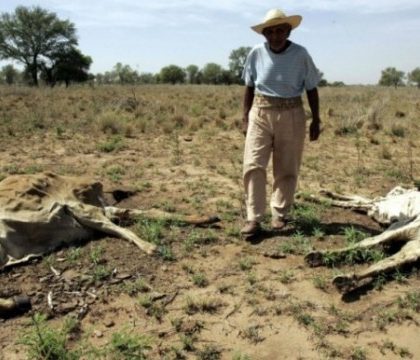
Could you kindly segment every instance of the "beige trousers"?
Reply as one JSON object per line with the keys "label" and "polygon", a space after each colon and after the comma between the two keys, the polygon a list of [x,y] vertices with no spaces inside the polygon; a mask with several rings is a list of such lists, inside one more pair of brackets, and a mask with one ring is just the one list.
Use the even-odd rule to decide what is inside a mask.
{"label": "beige trousers", "polygon": [[266,170],[271,154],[273,155],[273,186],[271,200],[271,210],[272,216],[281,218],[286,215],[293,203],[304,145],[305,133],[305,115],[302,105],[289,109],[284,109],[277,107],[268,108],[255,106],[255,101],[249,115],[249,123],[245,143],[243,176],[246,200],[247,220],[261,221],[264,216],[266,205]]}

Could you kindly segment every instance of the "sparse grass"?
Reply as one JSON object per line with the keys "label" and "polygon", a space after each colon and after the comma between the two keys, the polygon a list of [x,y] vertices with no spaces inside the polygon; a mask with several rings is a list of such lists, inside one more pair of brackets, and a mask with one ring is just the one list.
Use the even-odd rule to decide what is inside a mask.
{"label": "sparse grass", "polygon": [[350,355],[350,359],[353,360],[365,360],[368,358],[367,355],[367,350],[361,347],[355,347],[352,351]]}
{"label": "sparse grass", "polygon": [[298,231],[292,235],[292,238],[282,242],[278,247],[279,253],[298,255],[304,255],[312,250],[312,245],[309,239],[304,236],[304,234]]}
{"label": "sparse grass", "polygon": [[386,340],[380,345],[379,349],[381,353],[381,354],[386,355],[386,351],[390,351],[401,358],[413,358],[413,356],[410,351],[406,348],[397,346],[394,342],[389,340]]}
{"label": "sparse grass", "polygon": [[209,282],[205,274],[201,272],[197,272],[192,275],[192,280],[195,285],[199,287],[204,287],[208,286]]}
{"label": "sparse grass", "polygon": [[222,351],[222,349],[214,345],[205,345],[203,349],[198,352],[197,357],[198,360],[217,360],[221,359]]}
{"label": "sparse grass", "polygon": [[315,287],[324,291],[326,291],[328,287],[328,283],[329,281],[325,276],[317,275],[312,278],[312,281]]}
{"label": "sparse grass", "polygon": [[362,240],[368,236],[366,233],[357,229],[352,226],[344,228],[344,235],[347,245],[352,245]]}
{"label": "sparse grass", "polygon": [[248,355],[239,351],[236,351],[233,355],[232,360],[252,360],[252,358]]}
{"label": "sparse grass", "polygon": [[294,271],[285,269],[279,272],[279,278],[280,282],[284,284],[288,284],[296,280],[296,276]]}
{"label": "sparse grass", "polygon": [[251,271],[250,271],[247,276],[247,280],[249,284],[250,285],[252,286],[256,284],[258,280],[257,275],[255,272]]}
{"label": "sparse grass", "polygon": [[23,335],[18,341],[19,344],[23,344],[27,350],[27,355],[29,359],[62,360],[78,360],[81,354],[81,349],[69,349],[69,334],[74,330],[77,325],[76,321],[72,318],[67,318],[62,328],[60,329],[54,329],[48,325],[45,314],[35,313],[32,317],[32,327],[27,331]]}
{"label": "sparse grass", "polygon": [[198,339],[197,335],[195,334],[191,334],[185,335],[181,334],[180,337],[181,345],[183,350],[188,351],[192,351],[196,350],[196,343]]}
{"label": "sparse grass", "polygon": [[145,280],[141,278],[139,278],[133,281],[125,281],[122,285],[122,290],[128,294],[128,295],[133,296],[139,293],[151,291],[151,285],[147,284]]}
{"label": "sparse grass", "polygon": [[139,236],[141,238],[148,242],[158,245],[162,244],[163,233],[164,227],[164,221],[156,220],[152,220],[144,218],[139,218],[134,226],[134,230]]}
{"label": "sparse grass", "polygon": [[220,299],[216,298],[203,298],[199,299],[191,297],[186,297],[186,303],[184,309],[187,314],[192,315],[196,313],[216,313],[224,304]]}
{"label": "sparse grass", "polygon": [[244,257],[240,259],[239,260],[238,265],[240,270],[244,271],[248,271],[252,269],[255,264],[255,259],[251,257]]}
{"label": "sparse grass", "polygon": [[[388,329],[418,322],[419,296],[415,287],[418,276],[395,273],[396,285],[406,291],[389,309],[377,308],[384,294],[367,288],[368,303],[359,300],[357,308],[360,313],[350,314],[343,311],[354,307],[338,302],[336,311],[326,312],[328,299],[339,299],[334,290],[317,298],[315,308],[301,301],[318,292],[313,287],[325,290],[326,279],[338,269],[307,269],[301,258],[313,244],[329,250],[341,246],[344,236],[351,244],[360,241],[357,224],[345,234],[337,232],[345,222],[358,224],[361,215],[345,217],[351,211],[334,209],[328,204],[312,204],[308,198],[296,207],[294,229],[276,238],[264,239],[261,244],[245,244],[239,240],[239,224],[243,215],[243,194],[241,182],[243,138],[239,131],[243,87],[234,85],[228,87],[144,85],[140,87],[108,86],[43,89],[0,87],[0,131],[1,143],[0,180],[10,174],[29,174],[41,171],[54,171],[64,175],[84,175],[103,179],[106,190],[110,186],[134,187],[139,193],[122,205],[150,208],[157,205],[165,211],[204,214],[216,213],[222,220],[220,228],[207,229],[185,226],[174,232],[171,224],[140,221],[131,228],[144,239],[158,244],[160,259],[127,250],[130,245],[110,241],[101,252],[94,244],[83,245],[82,251],[66,249],[54,258],[56,268],[70,270],[80,275],[65,286],[65,291],[80,294],[94,285],[98,298],[91,304],[82,340],[70,336],[64,345],[67,352],[78,352],[89,335],[91,318],[101,319],[102,314],[109,316],[114,299],[121,291],[131,296],[151,295],[145,307],[135,302],[135,313],[124,305],[114,313],[130,311],[128,321],[137,327],[129,334],[136,337],[144,326],[160,336],[155,349],[145,348],[144,355],[149,358],[175,359],[197,358],[222,323],[237,336],[237,320],[248,321],[244,328],[249,328],[255,319],[265,325],[256,332],[250,329],[248,343],[259,336],[271,338],[280,324],[295,319],[295,325],[309,335],[302,346],[310,345],[320,358],[371,358],[370,349],[355,351],[349,345],[360,346],[356,333],[361,328],[369,336]],[[322,112],[325,116],[321,143],[305,152],[299,188],[312,193],[319,187],[338,192],[377,196],[396,184],[411,186],[414,178],[420,179],[419,164],[418,89],[408,88],[352,87],[320,88]],[[53,285],[55,302],[59,280],[21,284],[32,279],[25,266],[5,272],[1,288],[6,297],[27,289],[35,294],[34,309],[46,306],[45,299],[37,288]],[[163,282],[169,291],[201,286],[212,274],[209,289],[191,289],[193,299],[189,308],[179,296],[168,307],[168,316],[162,312],[162,302],[152,299],[151,287],[161,289]],[[95,323],[103,335],[94,341],[103,345],[97,359],[126,358],[118,351],[113,352],[108,345],[113,333],[121,332],[119,325],[102,331],[102,321]],[[364,265],[354,263],[381,259],[380,253],[359,254],[353,252],[345,259],[331,258],[330,264],[349,263],[343,271],[359,271]],[[383,347],[387,357],[416,357],[412,349],[400,347],[398,335]],[[286,254],[296,254],[285,259],[263,258],[257,250],[272,242]],[[195,318],[205,319],[205,331],[194,337],[185,330],[186,323]],[[158,322],[163,317],[180,316],[184,319],[184,329],[174,336],[166,321]],[[108,280],[110,269],[131,273],[133,278],[117,285]],[[223,359],[237,347],[227,337],[219,342]],[[42,281],[52,275],[47,259],[39,268],[36,261],[28,265],[41,270]],[[189,262],[190,270],[179,273],[180,263],[163,263],[161,259],[174,260],[178,257]],[[216,305],[223,300],[237,310],[225,320],[222,306]],[[14,320],[5,322],[4,339],[10,339],[6,329],[19,329],[20,317],[14,326]],[[64,318],[57,312],[52,323],[57,334]],[[248,359],[247,348],[243,348],[235,360]],[[252,346],[253,355],[266,345],[263,341]],[[378,277],[374,284],[377,290],[383,285],[384,277]],[[395,118],[396,108],[407,114],[403,119]],[[367,319],[365,304],[376,311]],[[340,337],[339,344],[325,336],[326,330],[333,338]],[[201,356],[216,356],[211,348]],[[0,345],[1,351],[9,349],[5,340]],[[81,358],[93,358],[82,349]],[[292,309],[288,299],[301,305]],[[27,356],[21,348],[16,348],[22,358]],[[98,282],[93,284],[90,278],[94,272]],[[116,259],[108,250],[115,246]],[[142,283],[143,276],[152,286]],[[119,349],[130,349],[123,344]],[[307,291],[300,294],[303,285]]]}
{"label": "sparse grass", "polygon": [[124,142],[122,137],[118,135],[116,135],[108,138],[106,141],[98,143],[97,147],[99,151],[107,153],[114,152],[116,152],[124,148]]}
{"label": "sparse grass", "polygon": [[291,213],[292,218],[293,218],[292,222],[297,231],[302,233],[311,235],[316,231],[322,231],[322,226],[319,215],[321,208],[320,206],[315,206],[314,204],[304,203],[302,204],[296,204]]}
{"label": "sparse grass", "polygon": [[105,265],[99,264],[100,265],[95,265],[93,271],[93,280],[97,282],[102,281],[106,279],[111,276],[112,272],[112,271],[109,267]]}
{"label": "sparse grass", "polygon": [[108,167],[105,171],[105,172],[107,176],[111,181],[116,182],[121,181],[126,172],[124,168],[119,165],[115,165]]}
{"label": "sparse grass", "polygon": [[420,312],[420,291],[409,291],[411,292],[407,292],[404,296],[400,296],[398,299],[398,303],[399,307],[403,309],[406,308],[410,309],[415,312],[418,313]]}
{"label": "sparse grass", "polygon": [[91,261],[94,265],[98,265],[100,262],[101,261],[104,250],[102,246],[93,246],[90,251],[89,256]]}
{"label": "sparse grass", "polygon": [[163,317],[166,313],[167,312],[164,306],[153,298],[151,295],[147,294],[143,294],[138,297],[138,304],[142,306],[145,310],[147,315],[153,317],[159,321],[161,321]]}
{"label": "sparse grass", "polygon": [[393,124],[391,128],[391,134],[397,137],[404,138],[406,134],[406,129],[402,125],[394,124]]}
{"label": "sparse grass", "polygon": [[151,338],[147,337],[147,336],[130,333],[127,331],[120,332],[113,332],[111,340],[107,348],[107,355],[110,359],[141,360],[145,360],[149,358],[148,353],[151,348]]}
{"label": "sparse grass", "polygon": [[211,229],[202,230],[198,229],[192,229],[185,239],[183,243],[183,248],[186,254],[187,253],[191,252],[194,248],[214,243],[218,240],[217,234]]}
{"label": "sparse grass", "polygon": [[261,334],[261,327],[258,325],[252,325],[240,331],[241,336],[249,341],[254,344],[260,343],[260,342],[264,341],[264,337]]}
{"label": "sparse grass", "polygon": [[82,249],[79,247],[75,247],[69,249],[66,255],[66,261],[67,261],[72,264],[73,264],[80,260],[82,252]]}

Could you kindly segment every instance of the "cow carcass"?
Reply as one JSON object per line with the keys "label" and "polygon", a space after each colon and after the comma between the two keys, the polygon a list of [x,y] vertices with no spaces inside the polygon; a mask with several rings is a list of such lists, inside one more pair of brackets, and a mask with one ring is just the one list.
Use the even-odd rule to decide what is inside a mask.
{"label": "cow carcass", "polygon": [[403,265],[415,262],[420,259],[420,192],[416,189],[404,189],[397,186],[384,197],[369,199],[358,196],[347,196],[326,192],[322,193],[329,197],[332,205],[343,207],[365,212],[379,223],[391,225],[382,234],[367,238],[353,245],[338,250],[313,251],[306,255],[305,260],[311,266],[325,265],[328,259],[337,258],[343,258],[346,254],[356,251],[378,247],[385,247],[395,244],[399,249],[396,253],[373,264],[363,271],[356,273],[336,276],[332,281],[340,291],[346,291],[358,287],[363,280],[397,269]]}
{"label": "cow carcass", "polygon": [[141,216],[145,218],[174,220],[188,224],[205,225],[218,221],[218,217],[197,217],[179,216],[154,209],[147,210],[125,209],[106,205],[102,184],[83,177],[74,177],[62,176],[52,173],[43,173],[32,175],[14,175],[6,178],[0,182],[0,269],[12,265],[23,262],[50,252],[59,247],[90,238],[97,232],[131,241],[148,254],[155,253],[156,246],[141,239],[133,232],[114,223],[116,221],[131,219]]}

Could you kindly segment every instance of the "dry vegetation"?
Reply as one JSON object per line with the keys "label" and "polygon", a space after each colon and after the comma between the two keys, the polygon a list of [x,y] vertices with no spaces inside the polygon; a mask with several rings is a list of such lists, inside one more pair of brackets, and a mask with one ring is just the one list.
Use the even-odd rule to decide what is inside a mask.
{"label": "dry vegetation", "polygon": [[[243,137],[240,131],[242,87],[180,86],[111,87],[41,89],[0,87],[0,179],[10,174],[33,173],[47,170],[67,175],[86,175],[102,180],[107,188],[134,188],[138,194],[122,202],[123,207],[157,208],[185,213],[217,214],[223,219],[219,227],[198,229],[140,219],[131,227],[144,239],[159,244],[159,256],[151,258],[122,240],[103,238],[60,251],[30,264],[0,273],[0,298],[25,293],[31,297],[34,307],[29,314],[1,321],[0,359],[72,359],[83,358],[130,359],[371,359],[420,358],[418,336],[420,316],[420,275],[415,266],[377,279],[356,293],[341,296],[331,285],[331,279],[338,273],[365,266],[352,258],[343,265],[312,269],[304,265],[303,256],[309,249],[337,247],[382,229],[363,215],[325,205],[316,205],[299,200],[293,214],[294,222],[281,234],[266,233],[261,242],[247,243],[239,238],[239,229],[244,216],[241,171]],[[420,180],[420,92],[413,88],[344,87],[320,89],[323,132],[318,143],[307,143],[299,188],[301,192],[317,192],[320,188],[372,196],[384,194],[395,185],[411,186]],[[381,257],[380,252],[366,256],[372,262]],[[54,309],[48,306],[48,293]]]}

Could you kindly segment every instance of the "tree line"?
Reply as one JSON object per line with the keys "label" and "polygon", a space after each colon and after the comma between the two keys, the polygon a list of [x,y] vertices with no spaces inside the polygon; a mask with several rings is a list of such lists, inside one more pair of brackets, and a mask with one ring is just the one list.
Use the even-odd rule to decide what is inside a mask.
{"label": "tree line", "polygon": [[82,82],[90,80],[102,84],[109,84],[118,83],[123,84],[156,83],[227,84],[240,83],[242,71],[246,57],[251,48],[242,47],[231,52],[229,59],[229,69],[225,69],[217,63],[208,63],[201,69],[197,66],[192,64],[184,68],[174,65],[165,66],[158,74],[146,73],[139,73],[128,65],[118,63],[109,71],[94,75],[88,72],[93,61],[91,57],[83,54],[78,47],[75,25],[67,20],[60,20],[56,14],[37,6],[33,7],[18,6],[13,13],[1,13],[0,18],[0,60],[13,60],[24,66],[21,72],[11,64],[4,66],[0,72],[0,82],[8,84],[23,83],[38,86],[41,81],[46,84],[52,86],[58,83],[64,83],[68,86],[72,82]]}
{"label": "tree line", "polygon": [[396,87],[408,85],[413,84],[420,88],[420,67],[418,67],[411,71],[412,72],[405,73],[402,71],[398,70],[394,67],[389,67],[381,71],[381,77],[379,81],[379,85],[386,86],[392,86]]}
{"label": "tree line", "polygon": [[[0,13],[0,60],[11,60],[22,64],[24,70],[20,71],[11,64],[5,65],[0,71],[0,83],[12,84],[21,83],[38,86],[40,82],[53,86],[59,83],[63,83],[67,86],[72,82],[80,82],[93,81],[99,84],[151,84],[160,83],[181,84],[185,83],[194,84],[241,84],[241,76],[245,61],[251,47],[241,47],[232,51],[229,57],[228,69],[224,69],[221,65],[214,63],[209,63],[200,68],[192,63],[185,68],[172,64],[164,67],[156,74],[145,72],[141,73],[120,62],[115,65],[111,70],[94,75],[89,72],[92,62],[92,58],[82,53],[78,47],[75,25],[67,20],[60,20],[56,14],[38,6],[32,7],[18,6],[13,13]],[[410,84],[415,84],[420,88],[420,67],[407,74],[391,67],[382,71],[379,85],[392,86],[405,86],[404,78]],[[344,82],[338,81],[329,84],[323,77],[319,86],[343,86]]]}

